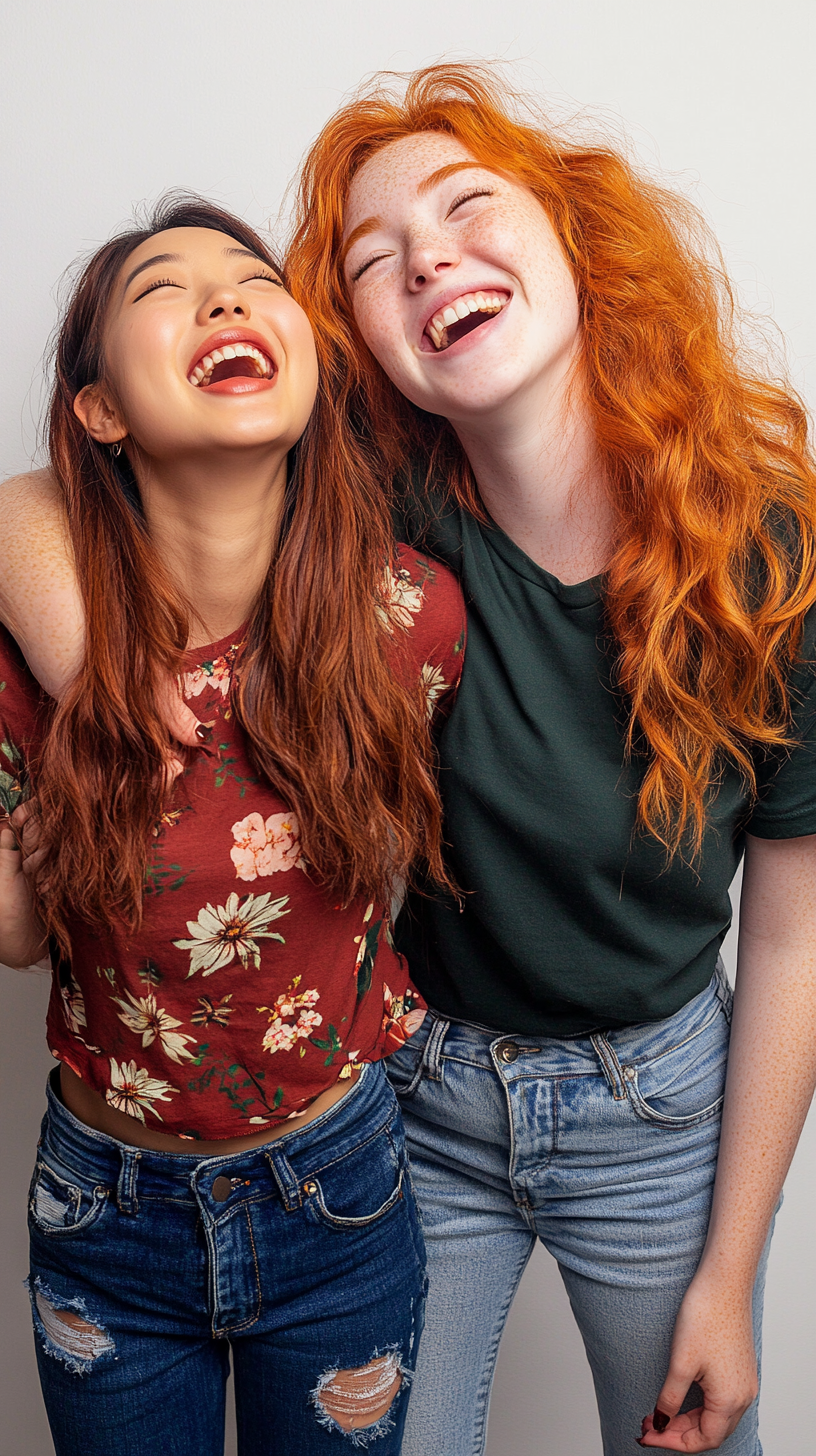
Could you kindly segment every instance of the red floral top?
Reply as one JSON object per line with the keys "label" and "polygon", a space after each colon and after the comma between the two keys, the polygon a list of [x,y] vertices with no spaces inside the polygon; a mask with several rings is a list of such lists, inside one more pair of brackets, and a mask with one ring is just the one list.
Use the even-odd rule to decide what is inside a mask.
{"label": "red floral top", "polygon": [[[231,674],[242,644],[226,639],[196,653],[196,665],[184,678],[185,697],[201,721],[214,722],[210,750],[197,752],[158,825],[149,869],[143,926],[134,937],[121,926],[99,934],[79,920],[70,926],[73,960],[55,967],[47,1026],[49,1049],[117,1109],[182,1137],[229,1138],[281,1123],[359,1065],[379,1059],[406,1039],[421,1021],[421,1000],[409,982],[407,965],[391,943],[388,908],[361,897],[346,907],[334,905],[311,877],[299,851],[297,818],[251,768],[242,731],[230,712]],[[431,713],[455,690],[462,670],[465,608],[456,578],[408,547],[399,546],[392,576],[387,631],[397,623],[407,629],[398,664],[424,679]],[[27,752],[43,733],[39,690],[10,637],[0,630],[0,805],[15,806]]]}

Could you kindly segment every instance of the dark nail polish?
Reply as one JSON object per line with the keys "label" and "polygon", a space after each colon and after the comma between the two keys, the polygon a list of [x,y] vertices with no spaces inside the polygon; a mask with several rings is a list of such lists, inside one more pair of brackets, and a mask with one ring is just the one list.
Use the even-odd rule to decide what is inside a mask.
{"label": "dark nail polish", "polygon": [[195,734],[199,741],[203,743],[207,742],[210,736],[210,731],[200,724],[198,724],[195,729]]}
{"label": "dark nail polish", "polygon": [[653,1414],[653,1425],[656,1432],[662,1434],[668,1427],[671,1417],[667,1414],[661,1411],[656,1407]]}

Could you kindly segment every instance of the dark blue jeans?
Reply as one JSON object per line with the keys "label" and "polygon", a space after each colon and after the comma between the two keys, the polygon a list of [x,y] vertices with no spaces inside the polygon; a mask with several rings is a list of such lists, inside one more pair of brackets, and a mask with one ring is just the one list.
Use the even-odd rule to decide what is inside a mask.
{"label": "dark blue jeans", "polygon": [[[30,1200],[31,1290],[40,1378],[58,1456],[222,1456],[228,1352],[232,1349],[240,1456],[335,1456],[349,1446],[372,1446],[378,1456],[398,1456],[424,1312],[424,1245],[406,1167],[401,1116],[380,1064],[369,1066],[347,1096],[313,1123],[251,1152],[209,1158],[137,1150],[88,1128],[73,1117],[50,1088]],[[396,1392],[386,1416],[371,1418],[391,1390]]]}

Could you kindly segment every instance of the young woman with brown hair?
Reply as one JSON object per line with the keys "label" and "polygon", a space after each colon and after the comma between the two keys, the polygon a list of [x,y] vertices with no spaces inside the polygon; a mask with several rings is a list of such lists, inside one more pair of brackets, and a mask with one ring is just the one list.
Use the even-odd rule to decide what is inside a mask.
{"label": "young woman with brown hair", "polygon": [[[58,1456],[222,1452],[228,1348],[232,1347],[241,1453],[326,1452],[350,1444],[398,1452],[425,1301],[424,1249],[405,1163],[400,1115],[380,1060],[423,1018],[388,926],[392,889],[421,862],[445,880],[428,718],[458,679],[464,615],[454,576],[394,542],[386,502],[346,449],[344,427],[320,386],[311,327],[260,237],[238,220],[199,199],[170,200],[143,227],[115,236],[83,269],[58,334],[50,418],[51,469],[67,518],[87,632],[82,667],[57,706],[46,703],[8,633],[0,633],[0,794],[6,822],[0,829],[0,961],[26,967],[50,944],[55,969],[47,1038],[60,1067],[52,1077],[30,1200],[32,1305],[43,1388]],[[166,685],[176,674],[203,724],[185,763],[164,724]],[[30,849],[29,792],[39,801],[39,850]]]}

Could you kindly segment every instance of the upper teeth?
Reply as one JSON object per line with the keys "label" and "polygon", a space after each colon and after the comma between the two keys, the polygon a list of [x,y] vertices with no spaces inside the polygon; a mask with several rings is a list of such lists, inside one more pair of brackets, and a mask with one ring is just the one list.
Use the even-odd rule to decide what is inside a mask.
{"label": "upper teeth", "polygon": [[506,296],[491,292],[477,291],[463,295],[437,312],[426,325],[426,330],[436,349],[439,350],[447,346],[447,328],[474,312],[495,313],[500,311],[508,300]]}
{"label": "upper teeth", "polygon": [[255,363],[259,377],[269,377],[273,371],[271,359],[259,349],[248,343],[237,343],[224,346],[203,357],[189,375],[189,382],[197,386],[208,383],[214,367],[225,360],[243,357],[251,358]]}

